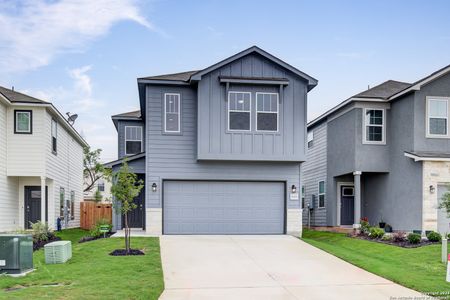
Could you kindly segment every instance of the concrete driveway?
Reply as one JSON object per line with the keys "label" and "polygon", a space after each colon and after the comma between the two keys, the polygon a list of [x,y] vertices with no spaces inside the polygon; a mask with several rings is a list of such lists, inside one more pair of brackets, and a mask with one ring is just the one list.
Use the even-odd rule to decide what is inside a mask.
{"label": "concrete driveway", "polygon": [[161,252],[165,284],[165,290],[160,299],[259,299],[347,299],[396,299],[391,297],[408,297],[421,296],[418,293],[356,267],[310,245],[292,236],[282,235],[278,236],[161,236]]}

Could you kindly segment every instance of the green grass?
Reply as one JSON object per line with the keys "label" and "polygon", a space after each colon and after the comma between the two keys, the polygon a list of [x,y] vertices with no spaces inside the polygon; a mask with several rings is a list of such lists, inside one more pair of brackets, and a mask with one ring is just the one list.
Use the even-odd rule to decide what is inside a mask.
{"label": "green grass", "polygon": [[446,265],[441,262],[441,245],[432,245],[415,248],[403,248],[354,238],[350,238],[343,234],[327,232],[311,231],[303,231],[302,240],[314,246],[368,271],[415,290],[426,293],[446,293],[450,292],[450,283],[446,283]]}
{"label": "green grass", "polygon": [[[132,238],[132,248],[144,250],[145,256],[115,257],[107,254],[113,250],[124,248],[124,238],[115,238],[101,239],[89,242],[78,244],[78,239],[88,233],[79,229],[69,229],[57,234],[65,240],[72,240],[73,258],[65,264],[53,265],[45,265],[44,254],[42,249],[34,253],[34,263],[35,271],[22,278],[14,278],[0,275],[0,299],[158,299],[164,288],[163,278],[160,255],[159,238]],[[6,291],[11,288],[19,288],[15,290]]]}

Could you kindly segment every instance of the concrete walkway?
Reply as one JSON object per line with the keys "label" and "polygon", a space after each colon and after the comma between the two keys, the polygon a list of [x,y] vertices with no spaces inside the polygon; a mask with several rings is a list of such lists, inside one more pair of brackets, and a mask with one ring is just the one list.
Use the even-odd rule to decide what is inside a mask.
{"label": "concrete walkway", "polygon": [[166,300],[189,299],[256,299],[260,300],[271,299],[344,299],[348,300],[353,299],[396,299],[390,297],[421,297],[418,293],[356,267],[312,246],[292,236],[281,235],[279,236],[162,236],[160,242],[165,284],[165,290],[160,299]]}

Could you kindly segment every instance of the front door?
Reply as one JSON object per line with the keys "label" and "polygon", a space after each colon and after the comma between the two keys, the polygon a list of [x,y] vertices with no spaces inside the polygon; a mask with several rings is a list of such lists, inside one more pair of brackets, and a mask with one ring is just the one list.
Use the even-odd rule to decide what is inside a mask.
{"label": "front door", "polygon": [[352,186],[341,186],[341,192],[340,190],[341,198],[341,225],[353,225],[354,223],[354,187]]}
{"label": "front door", "polygon": [[[130,228],[144,228],[145,218],[145,186],[141,191],[139,195],[133,200],[137,207],[133,210],[127,213],[128,224]],[[145,181],[145,175],[138,174],[138,179]],[[125,228],[125,225],[124,216],[122,216],[122,227]]]}
{"label": "front door", "polygon": [[[25,223],[24,225],[25,229],[31,229],[31,223],[35,223],[41,219],[41,186],[25,186],[24,191],[25,200],[24,211],[25,209],[24,216]],[[46,186],[46,196],[45,194],[46,202],[46,220],[48,220],[48,196],[47,198],[48,191]]]}

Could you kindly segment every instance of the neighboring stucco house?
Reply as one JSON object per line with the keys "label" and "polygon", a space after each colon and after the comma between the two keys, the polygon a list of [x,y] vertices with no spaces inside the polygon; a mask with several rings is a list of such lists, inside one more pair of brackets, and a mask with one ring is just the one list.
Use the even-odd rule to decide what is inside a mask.
{"label": "neighboring stucco house", "polygon": [[[125,156],[136,174],[145,180],[145,191],[136,199],[138,206],[131,217],[132,227],[144,228],[150,234],[297,234],[301,233],[301,209],[298,189],[300,185],[300,164],[306,160],[306,131],[307,93],[317,85],[317,80],[259,48],[254,46],[202,70],[141,78],[137,79],[141,110],[112,116],[118,134],[119,159],[106,165],[117,169]],[[119,230],[122,226],[121,215],[115,215],[114,226]]]}
{"label": "neighboring stucco house", "polygon": [[0,232],[30,228],[30,222],[47,221],[52,228],[56,228],[56,219],[60,217],[64,218],[63,227],[79,227],[79,203],[83,196],[83,147],[88,145],[57,109],[52,104],[0,86]]}
{"label": "neighboring stucco house", "polygon": [[361,217],[366,217],[373,226],[383,220],[392,226],[394,230],[438,230],[449,233],[448,219],[438,209],[438,200],[446,189],[445,184],[450,183],[450,136],[448,124],[450,111],[450,65],[412,84],[390,80],[352,97],[346,100],[309,123],[308,128],[308,148],[307,161],[302,167],[305,208],[314,208],[304,210],[303,221],[314,226],[359,226]]}

